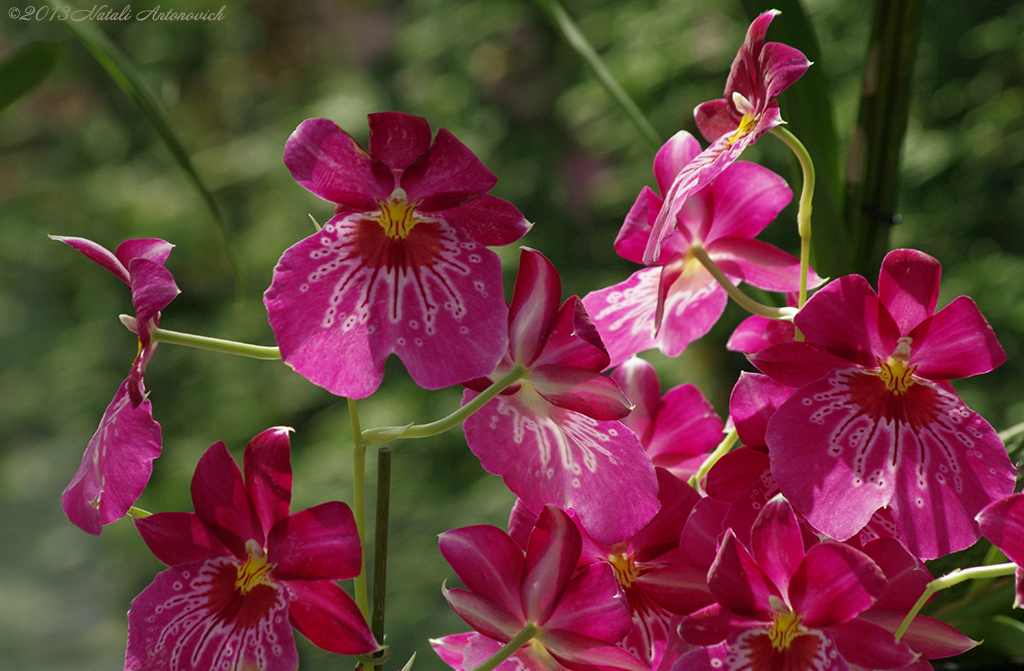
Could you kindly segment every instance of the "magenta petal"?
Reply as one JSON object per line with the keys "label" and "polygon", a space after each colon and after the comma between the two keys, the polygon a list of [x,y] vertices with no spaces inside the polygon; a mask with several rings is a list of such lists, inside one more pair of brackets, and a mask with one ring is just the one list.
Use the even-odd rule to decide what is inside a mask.
{"label": "magenta petal", "polygon": [[287,140],[284,151],[284,162],[297,182],[312,193],[349,211],[371,211],[377,208],[376,200],[387,200],[394,188],[394,180],[387,168],[373,159],[356,141],[333,122],[326,119],[307,119],[300,124]]}
{"label": "magenta petal", "polygon": [[560,630],[542,633],[540,641],[547,649],[551,656],[563,666],[576,671],[649,671],[649,667],[633,655],[622,648],[597,639]]}
{"label": "magenta petal", "polygon": [[260,520],[261,527],[266,534],[277,522],[289,516],[292,484],[292,472],[290,460],[290,448],[289,433],[293,430],[287,427],[275,427],[262,432],[249,442],[244,453],[244,478],[248,495]]}
{"label": "magenta petal", "polygon": [[[821,378],[837,368],[850,368],[850,361],[806,342],[783,342],[766,348],[748,357],[752,364],[779,384],[793,388],[797,388]],[[875,366],[877,362],[872,362],[871,367]]]}
{"label": "magenta petal", "polygon": [[908,334],[912,340],[910,364],[918,366],[914,372],[922,377],[938,380],[962,378],[991,371],[1006,361],[1006,355],[999,343],[994,332],[977,307],[973,300],[965,296],[960,296],[929,319],[922,322]]}
{"label": "magenta petal", "polygon": [[789,591],[790,599],[794,612],[804,614],[803,624],[812,628],[822,628],[848,621],[869,608],[885,588],[885,576],[868,556],[852,547],[834,542],[826,542],[813,546],[808,552],[806,558],[793,576]]}
{"label": "magenta petal", "polygon": [[138,322],[141,337],[159,311],[166,307],[180,292],[170,272],[160,264],[144,259],[133,259],[129,264],[129,270],[131,279],[132,299]]}
{"label": "magenta petal", "polygon": [[[798,258],[762,241],[749,238],[731,237],[718,239],[707,245],[707,252],[726,274],[763,289],[781,292],[798,291],[800,283],[800,262]],[[813,287],[821,283],[821,279],[811,270],[808,277],[808,286]]]}
{"label": "magenta petal", "polygon": [[712,594],[721,606],[739,617],[767,621],[771,619],[772,609],[769,600],[770,595],[780,598],[784,596],[761,570],[752,555],[737,539],[731,529],[726,532],[719,547],[717,555],[708,575],[708,585]]}
{"label": "magenta petal", "polygon": [[662,267],[652,267],[638,271],[625,281],[607,288],[591,292],[583,298],[583,303],[601,335],[610,357],[610,365],[618,365],[637,353],[659,346],[661,341],[660,334],[655,332],[655,317],[662,272]]}
{"label": "magenta petal", "polygon": [[439,535],[439,546],[442,554],[468,589],[474,593],[483,594],[510,614],[517,621],[522,621],[523,615],[519,589],[524,565],[523,550],[502,530],[489,525],[479,525],[450,530]]}
{"label": "magenta petal", "polygon": [[434,651],[442,660],[456,671],[464,671],[463,666],[464,652],[470,638],[479,635],[473,632],[462,633],[429,639],[429,643]]}
{"label": "magenta petal", "polygon": [[[727,503],[734,503],[744,495],[753,484],[763,481],[763,475],[769,468],[769,458],[766,453],[747,447],[739,447],[725,454],[716,462],[708,473],[704,488],[708,496]],[[767,503],[766,499],[759,503]]]}
{"label": "magenta petal", "polygon": [[855,619],[829,628],[828,632],[842,656],[849,663],[865,669],[899,669],[913,663],[918,655],[904,642],[897,642],[892,633],[873,623],[858,619]]}
{"label": "magenta petal", "polygon": [[348,655],[368,654],[380,648],[354,601],[340,586],[330,581],[306,581],[296,580],[284,582],[290,597],[289,615],[294,626],[316,646],[335,654]]}
{"label": "magenta petal", "polygon": [[86,448],[80,467],[62,494],[61,500],[63,509],[71,522],[86,532],[96,535],[100,534],[102,526],[122,518],[138,498],[148,482],[152,469],[152,462],[160,453],[162,444],[160,426],[153,420],[151,402],[146,398],[135,408],[130,401],[128,391],[128,380],[125,380],[106,409],[97,429]]}
{"label": "magenta petal", "polygon": [[292,515],[280,521],[270,530],[267,540],[267,556],[269,561],[277,565],[273,572],[275,577],[284,580],[339,580],[353,578],[359,574],[362,566],[361,545],[352,512],[345,503],[330,501]]}
{"label": "magenta petal", "polygon": [[614,242],[614,247],[619,257],[638,263],[642,263],[642,256],[652,229],[651,225],[662,205],[663,201],[651,188],[644,186],[627,215]]}
{"label": "magenta petal", "polygon": [[368,115],[370,154],[393,170],[404,170],[431,148],[431,132],[429,124],[424,118],[400,112],[382,112]]}
{"label": "magenta petal", "polygon": [[671,189],[674,179],[701,151],[700,143],[688,132],[681,130],[671,137],[657,152],[653,165],[653,170],[659,192],[665,194]]}
{"label": "magenta petal", "polygon": [[[714,603],[685,617],[679,627],[679,632],[685,641],[693,645],[711,646],[721,642],[736,632],[748,629],[758,630],[768,628],[770,621],[770,616],[754,618],[736,614],[725,608],[719,603]],[[682,668],[691,668],[687,666]]]}
{"label": "magenta petal", "polygon": [[489,637],[506,642],[512,639],[524,626],[525,622],[519,610],[512,612],[496,603],[489,598],[464,589],[452,589],[442,588],[443,595],[455,612],[475,630]]}
{"label": "magenta petal", "polygon": [[807,341],[825,349],[837,356],[865,367],[876,367],[875,356],[888,357],[897,346],[897,340],[902,334],[891,316],[863,277],[851,275],[833,281],[817,291],[807,302],[796,316],[794,322],[804,335]]}
{"label": "magenta petal", "polygon": [[981,531],[989,541],[1005,553],[1009,559],[1019,565],[1024,565],[1024,494],[1012,494],[989,504],[978,513],[977,518]]}
{"label": "magenta petal", "polygon": [[222,557],[202,562],[194,562],[173,567],[158,574],[151,585],[133,600],[128,615],[128,636],[125,671],[255,668],[271,671],[295,671],[299,665],[291,626],[287,618],[289,604],[286,590],[280,585],[259,584],[243,597],[234,588],[238,566],[232,558]]}
{"label": "magenta petal", "polygon": [[245,558],[247,554],[245,545],[248,540],[255,540],[260,547],[264,546],[265,534],[250,502],[241,473],[222,441],[218,441],[207,450],[198,462],[191,484],[191,492],[196,514],[209,531],[217,537],[236,557]]}
{"label": "magenta petal", "polygon": [[[464,423],[468,445],[488,472],[502,476],[508,486],[530,509],[538,510],[548,503],[575,512],[587,532],[601,544],[610,545],[635,534],[658,510],[656,477],[650,460],[635,435],[619,422],[598,420],[552,406],[531,391],[532,399],[523,391],[495,398]],[[464,395],[464,403],[477,395],[468,389]],[[615,501],[616,506],[608,507],[608,501]]]}
{"label": "magenta petal", "polygon": [[767,318],[755,315],[745,319],[733,332],[726,344],[726,350],[736,351],[748,354],[756,353],[769,346],[783,342],[790,342],[795,340],[795,326],[792,322]]}
{"label": "magenta petal", "polygon": [[431,149],[419,158],[402,173],[400,184],[407,194],[410,202],[423,201],[422,206],[425,211],[432,212],[443,210],[460,205],[472,198],[488,191],[496,184],[497,178],[480,161],[473,152],[446,129],[439,129]]}
{"label": "magenta petal", "polygon": [[711,404],[697,386],[688,383],[670,389],[664,396],[658,409],[653,433],[645,448],[657,466],[673,469],[689,458],[707,454],[722,440],[724,425]]}
{"label": "magenta petal", "polygon": [[519,210],[509,202],[484,193],[462,205],[444,211],[444,217],[451,224],[462,229],[477,243],[488,246],[504,246],[517,240],[527,233],[531,226]]}
{"label": "magenta petal", "polygon": [[549,504],[544,506],[530,535],[526,552],[520,590],[520,597],[526,619],[531,622],[544,625],[559,602],[566,587],[575,570],[581,551],[581,536],[576,526],[566,513]]}
{"label": "magenta petal", "polygon": [[77,250],[87,257],[105,268],[127,284],[131,284],[129,273],[125,264],[106,248],[90,240],[79,237],[50,235],[51,239],[65,243]]}
{"label": "magenta petal", "polygon": [[[766,504],[758,516],[751,531],[750,549],[758,567],[783,595],[790,591],[790,580],[804,559],[804,546],[800,527],[791,505],[781,496],[776,496]],[[795,604],[791,604],[796,612],[802,612]]]}
{"label": "magenta petal", "polygon": [[909,249],[900,249],[889,252],[883,260],[879,277],[878,294],[882,303],[896,320],[901,333],[909,333],[913,328],[933,314],[938,300],[941,267],[938,261],[922,252]]}
{"label": "magenta petal", "polygon": [[637,357],[631,357],[615,368],[611,375],[633,407],[629,415],[620,420],[640,438],[641,443],[646,447],[654,427],[655,416],[661,401],[660,383],[654,368],[650,363]]}
{"label": "magenta petal", "polygon": [[792,190],[781,176],[757,164],[741,161],[737,161],[725,169],[715,182],[711,190],[714,204],[714,221],[704,241],[709,250],[714,242],[723,238],[737,238],[750,239],[757,235],[774,220],[792,198]]}
{"label": "magenta petal", "polygon": [[530,367],[539,367],[551,364],[584,368],[597,372],[609,367],[609,358],[598,331],[591,320],[581,300],[575,296],[570,296],[562,305],[555,316],[540,353]]}
{"label": "magenta petal", "polygon": [[523,247],[521,251],[518,270],[509,312],[509,351],[513,361],[528,366],[532,364],[539,354],[552,327],[561,301],[561,280],[555,267],[544,255],[535,250]]}
{"label": "magenta petal", "polygon": [[615,381],[610,377],[602,375],[591,370],[572,366],[546,365],[533,368],[530,372],[530,383],[541,396],[554,405],[597,419],[606,420],[622,419],[630,412],[630,405]]}
{"label": "magenta petal", "polygon": [[418,385],[432,390],[490,374],[507,347],[507,306],[502,288],[500,262],[496,254],[467,238],[465,234],[439,219],[419,221],[404,240],[391,240],[376,221],[355,214],[333,219],[320,232],[292,246],[280,259],[264,299],[284,361],[312,382],[344,397],[363,398],[374,392],[382,379],[384,362],[390,353],[397,353]]}
{"label": "magenta petal", "polygon": [[[739,437],[743,444],[749,447],[763,447],[765,443],[765,435],[769,421],[777,409],[792,395],[794,388],[780,383],[764,375],[743,371],[731,393],[729,410]],[[822,375],[829,371],[825,370]]]}
{"label": "magenta petal", "polygon": [[208,559],[230,553],[217,538],[210,533],[195,514],[184,512],[165,512],[134,520],[135,525],[147,546],[160,561],[169,566]]}

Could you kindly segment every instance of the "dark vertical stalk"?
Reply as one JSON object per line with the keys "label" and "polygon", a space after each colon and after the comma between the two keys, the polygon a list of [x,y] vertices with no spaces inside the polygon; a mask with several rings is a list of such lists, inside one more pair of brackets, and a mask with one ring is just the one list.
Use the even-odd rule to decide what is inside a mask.
{"label": "dark vertical stalk", "polygon": [[383,447],[378,450],[377,471],[377,488],[375,522],[372,593],[371,597],[372,609],[370,624],[371,630],[377,641],[383,643],[384,637],[385,619],[386,573],[388,545],[390,490],[392,451],[390,447]]}
{"label": "dark vertical stalk", "polygon": [[923,0],[876,0],[871,34],[866,55],[860,109],[848,153],[846,181],[846,219],[854,254],[855,270],[872,278],[877,272],[887,247],[890,227],[898,222],[898,180],[901,152],[908,122],[911,81],[921,23]]}

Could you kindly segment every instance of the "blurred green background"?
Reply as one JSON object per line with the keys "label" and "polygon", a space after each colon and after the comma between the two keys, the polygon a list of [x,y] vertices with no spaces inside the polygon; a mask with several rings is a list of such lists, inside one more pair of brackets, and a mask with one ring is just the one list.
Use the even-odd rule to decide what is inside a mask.
{"label": "blurred green background", "polygon": [[[535,5],[526,0],[258,1],[230,3],[219,21],[92,21],[127,55],[162,108],[224,214],[228,239],[246,273],[246,283],[238,288],[214,221],[195,188],[136,107],[59,20],[12,19],[41,1],[4,2],[0,18],[0,60],[32,42],[51,41],[61,45],[56,68],[43,84],[0,113],[0,605],[0,669],[121,669],[129,602],[162,569],[124,519],[92,538],[67,523],[58,500],[135,352],[136,340],[116,319],[131,309],[128,290],[113,276],[45,234],[79,235],[112,248],[128,237],[161,237],[177,245],[167,263],[183,292],[163,313],[164,328],[273,345],[261,298],[281,251],[313,231],[307,212],[323,223],[332,209],[294,184],[280,158],[285,139],[302,119],[326,116],[365,141],[367,113],[395,109],[423,116],[464,140],[500,178],[494,194],[513,202],[536,226],[520,243],[542,250],[561,270],[565,293],[582,294],[623,279],[636,268],[615,256],[611,244],[640,187],[650,183],[653,152]],[[955,383],[967,402],[1000,430],[1023,421],[1024,309],[1024,5],[1006,0],[925,2],[900,184],[901,223],[891,229],[890,246],[915,246],[941,259],[945,271],[941,304],[968,292],[992,323],[1011,360],[994,374]],[[146,374],[155,416],[163,426],[164,450],[139,506],[152,511],[191,509],[187,487],[197,458],[214,441],[223,439],[238,457],[249,438],[273,424],[294,426],[295,510],[330,499],[351,500],[351,438],[345,404],[276,363],[241,359],[161,345]],[[456,430],[443,437],[395,445],[387,631],[395,670],[417,650],[417,669],[443,670],[426,639],[467,629],[441,598],[441,581],[454,576],[436,550],[436,533],[466,524],[505,523],[512,498],[498,479],[484,473]],[[721,96],[726,72],[749,22],[738,0],[566,0],[565,7],[663,138],[692,125],[693,106]],[[870,19],[866,4],[834,0],[807,0],[804,5],[821,43],[820,68],[833,95],[838,138],[844,147],[856,115]],[[746,360],[721,346],[743,314],[732,305],[712,332],[674,362],[652,354],[667,387],[691,380],[700,386],[724,416],[730,387]],[[420,392],[394,364],[378,397],[359,403],[363,427],[435,419],[458,406],[460,391]],[[766,137],[744,158],[762,161],[798,185],[800,179],[780,142]],[[351,661],[330,656],[299,640],[303,669],[350,668]],[[792,207],[765,233],[768,240],[797,251]],[[988,630],[990,645],[978,661],[1024,653]],[[180,0],[162,9],[216,12],[217,0]],[[501,251],[510,292],[518,244]],[[132,13],[155,7],[154,2],[132,2]],[[1010,599],[1004,582],[996,592],[1004,607]]]}

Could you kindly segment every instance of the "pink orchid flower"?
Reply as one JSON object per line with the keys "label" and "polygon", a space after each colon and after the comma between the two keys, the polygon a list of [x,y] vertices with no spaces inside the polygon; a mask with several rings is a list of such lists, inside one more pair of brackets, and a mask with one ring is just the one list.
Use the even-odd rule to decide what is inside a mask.
{"label": "pink orchid flower", "polygon": [[561,282],[555,266],[538,251],[523,248],[508,321],[509,349],[490,377],[466,382],[465,403],[517,366],[527,369],[524,377],[464,422],[467,444],[488,472],[502,476],[507,486],[534,511],[550,503],[574,512],[588,532],[601,542],[611,544],[635,534],[658,511],[657,484],[652,461],[633,432],[617,420],[629,413],[630,405],[613,379],[600,373],[608,364],[608,356],[578,297],[570,297],[560,307]]}
{"label": "pink orchid flower", "polygon": [[152,407],[145,390],[143,374],[158,344],[151,339],[152,330],[158,327],[160,313],[180,292],[170,273],[163,265],[174,245],[158,239],[135,239],[122,242],[113,253],[94,242],[78,237],[50,236],[55,240],[64,242],[107,269],[130,287],[135,315],[135,328],[139,338],[138,352],[129,373],[105,411],[97,430],[86,448],[81,465],[62,495],[62,507],[71,522],[88,533],[98,535],[104,525],[122,518],[144,490],[152,471],[152,461],[159,456],[162,446],[160,425],[152,418]]}
{"label": "pink orchid flower", "polygon": [[191,488],[196,513],[167,512],[136,520],[136,527],[153,553],[170,568],[157,575],[153,583],[134,599],[128,615],[129,628],[125,671],[259,668],[268,671],[293,671],[299,666],[292,625],[319,647],[338,654],[366,654],[380,648],[354,602],[335,581],[355,577],[361,569],[361,547],[352,513],[346,504],[333,501],[290,515],[291,479],[289,428],[277,427],[262,432],[249,443],[244,454],[244,477],[221,441],[213,445],[198,462]]}
{"label": "pink orchid flower", "polygon": [[460,659],[462,669],[475,669],[528,626],[536,627],[536,635],[516,653],[506,668],[524,668],[533,671],[549,671],[563,667],[577,671],[599,670],[650,671],[637,658],[615,645],[627,632],[631,623],[626,601],[609,564],[590,564],[577,570],[582,544],[580,533],[568,515],[550,504],[544,507],[529,537],[525,553],[510,536],[497,527],[482,525],[457,529],[440,534],[440,550],[466,588],[444,589],[444,595],[455,611],[478,633],[442,646],[442,658],[450,662]]}
{"label": "pink orchid flower", "polygon": [[779,12],[771,9],[757,17],[748,28],[745,40],[733,62],[722,99],[702,103],[695,109],[695,120],[701,133],[712,144],[676,174],[670,188],[661,192],[666,195],[642,254],[643,264],[651,265],[659,259],[663,242],[671,235],[676,218],[690,197],[710,185],[750,145],[771,129],[783,123],[776,98],[805,73],[811,63],[800,51],[781,43],[764,42],[765,34],[770,23]]}
{"label": "pink orchid flower", "polygon": [[988,423],[965,405],[946,380],[988,372],[1006,360],[994,333],[971,298],[961,296],[935,314],[941,270],[938,261],[916,250],[896,250],[884,257],[877,294],[861,276],[844,276],[814,293],[794,320],[806,340],[773,345],[750,357],[753,364],[779,384],[796,389],[769,419],[765,437],[771,460],[771,471],[782,492],[815,528],[842,541],[859,532],[879,508],[889,508],[898,535],[915,555],[926,560],[971,546],[981,534],[973,517],[987,504],[1012,492],[1016,475],[1002,442]]}
{"label": "pink orchid flower", "polygon": [[[575,518],[581,534],[582,544],[579,566],[604,562],[610,564],[626,598],[632,619],[632,627],[619,644],[653,669],[668,668],[689,646],[678,636],[677,629],[682,617],[713,602],[707,588],[706,569],[699,570],[690,565],[680,547],[679,541],[683,526],[700,497],[692,487],[665,469],[657,468],[660,508],[657,515],[635,535],[613,545],[603,545],[593,540]],[[509,525],[510,536],[525,548],[538,516],[519,501],[514,506]]]}
{"label": "pink orchid flower", "polygon": [[679,478],[685,481],[695,474],[709,453],[716,447],[723,437],[724,424],[700,389],[689,383],[672,388],[662,396],[660,384],[653,366],[643,359],[632,357],[616,368],[611,375],[635,407],[621,421],[638,436],[643,447],[651,457],[655,467],[663,467]]}
{"label": "pink orchid flower", "polygon": [[489,373],[507,345],[506,316],[500,261],[486,246],[509,244],[524,235],[530,225],[511,204],[487,194],[497,180],[472,152],[446,130],[439,130],[432,143],[429,125],[420,117],[394,112],[369,115],[369,152],[331,121],[316,118],[303,121],[285,144],[284,161],[299,185],[337,206],[334,215],[321,230],[288,249],[280,259],[264,299],[284,362],[314,383],[338,395],[361,399],[376,391],[382,379],[385,359],[394,352],[403,362],[417,385],[434,390]]}
{"label": "pink orchid flower", "polygon": [[[753,163],[739,162],[725,167],[714,183],[688,194],[686,202],[672,216],[673,227],[667,232],[654,260],[644,262],[658,265],[638,271],[624,282],[588,294],[583,300],[609,351],[612,365],[617,365],[636,353],[657,347],[668,356],[678,356],[691,342],[706,334],[722,314],[729,299],[723,289],[692,252],[700,246],[735,284],[743,281],[770,291],[796,291],[799,287],[800,262],[797,258],[755,238],[772,221],[792,198],[792,192],[779,175]],[[652,240],[658,212],[665,209],[661,196],[646,186],[627,216],[614,245],[620,257],[641,263],[645,246]],[[659,189],[664,193],[676,176],[686,171],[700,151],[698,141],[682,130],[663,146],[655,158],[654,172]],[[813,287],[821,280],[811,272],[808,283]]]}
{"label": "pink orchid flower", "polygon": [[898,669],[913,663],[918,656],[884,627],[856,617],[873,606],[886,588],[886,576],[868,555],[852,547],[831,540],[811,545],[806,551],[799,522],[789,503],[782,496],[772,499],[755,521],[749,548],[740,542],[731,529],[726,532],[708,575],[708,586],[717,602],[688,616],[680,626],[684,640],[703,647],[684,655],[673,669],[692,671],[720,668],[748,668],[754,671],[789,669],[796,671],[823,671],[830,668],[843,669],[847,664],[876,669]]}

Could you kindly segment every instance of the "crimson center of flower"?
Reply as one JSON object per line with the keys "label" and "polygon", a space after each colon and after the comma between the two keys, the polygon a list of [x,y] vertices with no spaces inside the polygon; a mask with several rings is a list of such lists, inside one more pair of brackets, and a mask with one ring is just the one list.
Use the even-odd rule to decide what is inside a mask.
{"label": "crimson center of flower", "polygon": [[420,201],[409,203],[406,192],[400,187],[395,189],[386,201],[376,200],[381,211],[378,221],[388,237],[393,240],[405,239],[419,221],[415,215],[415,210]]}
{"label": "crimson center of flower", "polygon": [[620,552],[614,552],[608,556],[608,560],[612,567],[616,578],[620,584],[624,589],[630,587],[636,580],[641,575],[641,571],[635,562],[634,556],[625,551]]}
{"label": "crimson center of flower", "polygon": [[248,557],[245,562],[238,567],[235,588],[243,595],[247,594],[258,585],[272,585],[269,575],[277,564],[268,563],[265,553],[255,540],[249,539],[245,545]]}
{"label": "crimson center of flower", "polygon": [[911,352],[912,339],[908,337],[902,337],[897,340],[898,346],[884,362],[879,357],[875,357],[879,365],[878,375],[883,381],[889,391],[897,395],[903,395],[914,383],[912,375],[918,366],[908,364]]}

